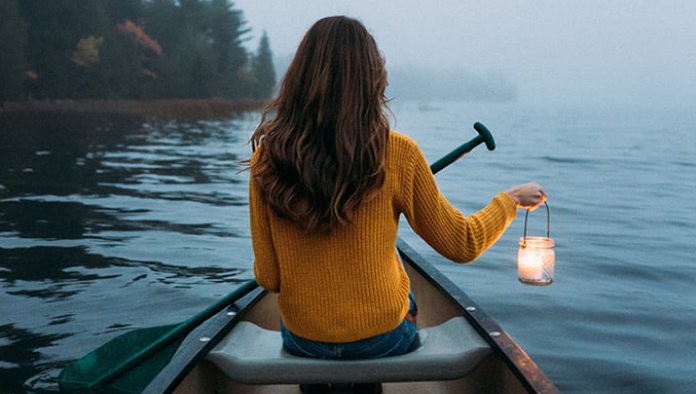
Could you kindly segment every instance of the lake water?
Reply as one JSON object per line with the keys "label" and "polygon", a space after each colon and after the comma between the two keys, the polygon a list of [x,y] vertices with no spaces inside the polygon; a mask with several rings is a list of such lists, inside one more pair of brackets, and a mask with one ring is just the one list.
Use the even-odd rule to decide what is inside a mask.
{"label": "lake water", "polygon": [[[516,275],[517,242],[523,231],[524,210],[497,244],[471,265],[456,265],[437,255],[402,223],[401,235],[461,287],[509,333],[563,392],[683,393],[696,391],[696,297],[693,289],[696,282],[696,111],[685,109],[579,108],[553,109],[510,104],[400,103],[391,104],[397,120],[394,128],[416,139],[431,162],[476,134],[471,125],[480,120],[490,128],[499,147],[491,153],[481,146],[436,176],[443,193],[466,214],[480,209],[498,192],[526,181],[539,181],[549,194],[551,236],[556,242],[556,278],[550,287],[532,287],[519,284]],[[237,161],[249,156],[248,138],[257,121],[257,113],[223,121],[178,122],[147,117],[43,114],[19,117],[0,114],[0,393],[41,393],[57,391],[57,373],[68,363],[118,335],[132,329],[182,321],[253,277],[247,202],[247,173],[239,174]],[[529,213],[528,235],[543,235],[547,229],[544,209]]]}

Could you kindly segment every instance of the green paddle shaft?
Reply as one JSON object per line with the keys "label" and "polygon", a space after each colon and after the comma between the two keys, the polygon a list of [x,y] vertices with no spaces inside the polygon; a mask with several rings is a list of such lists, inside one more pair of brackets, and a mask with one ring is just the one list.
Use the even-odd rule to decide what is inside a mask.
{"label": "green paddle shaft", "polygon": [[[138,364],[189,332],[202,323],[229,305],[233,303],[258,287],[256,280],[250,280],[208,308],[178,325],[161,337],[104,373],[88,385],[92,388],[102,386],[112,381],[133,368]],[[489,150],[495,149],[495,142],[488,129],[482,124],[478,122],[473,125],[479,135],[458,147],[434,163],[430,167],[433,173],[437,173],[464,155],[484,141]]]}
{"label": "green paddle shaft", "polygon": [[473,127],[480,134],[467,142],[461,145],[431,165],[430,168],[434,174],[438,172],[460,158],[467,153],[480,144],[485,142],[487,148],[491,151],[495,149],[495,142],[489,130],[480,122],[476,122]]}
{"label": "green paddle shaft", "polygon": [[189,319],[178,325],[166,334],[155,341],[151,344],[131,356],[100,376],[91,383],[90,387],[97,387],[105,384],[115,379],[132,368],[140,362],[168,345],[177,339],[186,334],[205,321],[229,305],[241,298],[255,289],[258,285],[255,280],[249,280],[217,302]]}

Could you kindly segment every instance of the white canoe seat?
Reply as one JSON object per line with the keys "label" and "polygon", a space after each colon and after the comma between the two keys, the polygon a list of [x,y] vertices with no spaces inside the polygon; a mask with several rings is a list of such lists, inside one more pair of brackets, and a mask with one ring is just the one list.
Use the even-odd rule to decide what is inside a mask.
{"label": "white canoe seat", "polygon": [[404,355],[365,360],[329,360],[299,357],[282,350],[282,340],[280,332],[263,329],[252,323],[244,321],[237,324],[229,335],[225,338],[208,354],[207,359],[217,365],[231,380],[246,384],[306,384],[424,381],[455,379],[467,376],[492,350],[488,345],[462,317],[456,317],[440,325],[420,330],[421,346],[413,352]]}

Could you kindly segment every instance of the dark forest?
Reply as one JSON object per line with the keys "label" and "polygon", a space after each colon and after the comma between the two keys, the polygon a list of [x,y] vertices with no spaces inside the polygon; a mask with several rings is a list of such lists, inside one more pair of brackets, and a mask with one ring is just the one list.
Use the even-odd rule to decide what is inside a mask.
{"label": "dark forest", "polygon": [[256,51],[248,50],[243,44],[250,38],[251,27],[247,26],[242,10],[235,8],[233,3],[227,0],[63,0],[57,1],[35,0],[0,0],[0,101],[52,100],[79,99],[138,100],[195,98],[246,99],[264,99],[270,97],[276,82],[269,40],[264,31]]}

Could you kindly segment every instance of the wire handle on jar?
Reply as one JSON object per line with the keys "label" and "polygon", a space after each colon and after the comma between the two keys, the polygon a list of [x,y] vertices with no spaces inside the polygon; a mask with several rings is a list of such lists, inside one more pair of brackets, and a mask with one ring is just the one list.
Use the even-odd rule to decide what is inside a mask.
{"label": "wire handle on jar", "polygon": [[[545,207],[546,205],[547,215],[547,238],[550,238],[550,214],[549,207],[546,201],[544,201]],[[531,210],[527,209],[525,215],[525,222],[524,227],[523,242],[522,247],[526,247],[526,239],[527,223],[528,215],[530,211]]]}

